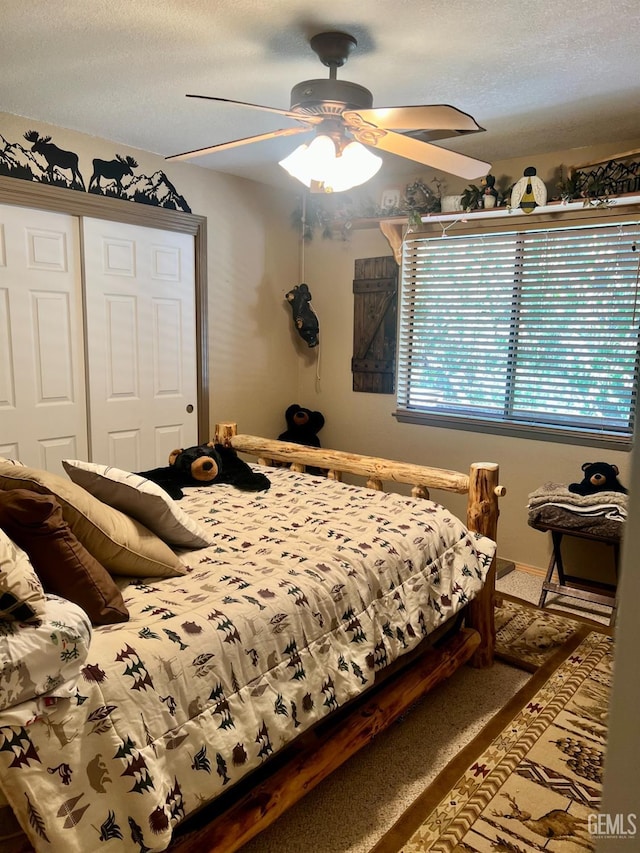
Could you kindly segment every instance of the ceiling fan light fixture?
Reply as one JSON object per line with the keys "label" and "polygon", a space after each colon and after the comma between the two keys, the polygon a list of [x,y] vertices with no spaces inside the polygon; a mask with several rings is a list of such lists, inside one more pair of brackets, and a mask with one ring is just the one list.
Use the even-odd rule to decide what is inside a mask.
{"label": "ceiling fan light fixture", "polygon": [[344,147],[338,145],[330,135],[318,134],[309,145],[304,144],[295,149],[290,155],[279,163],[288,173],[306,186],[315,190],[319,188],[325,192],[342,192],[364,183],[372,178],[379,170],[382,164],[382,159],[368,150],[365,146],[355,141],[348,142]]}
{"label": "ceiling fan light fixture", "polygon": [[351,141],[344,148],[338,161],[340,165],[340,171],[343,177],[349,180],[349,186],[343,186],[344,190],[363,184],[375,176],[382,166],[382,158],[374,154],[362,144],[356,141]]}
{"label": "ceiling fan light fixture", "polygon": [[279,164],[313,192],[341,192],[364,183],[376,174],[382,163],[381,159],[350,139],[354,136],[373,148],[470,180],[487,174],[492,167],[489,163],[431,144],[435,140],[483,130],[472,116],[446,104],[373,108],[373,94],[361,85],[337,79],[337,69],[343,65],[357,42],[349,33],[325,32],[312,36],[311,46],[325,66],[329,68],[329,79],[304,80],[292,88],[289,110],[213,96],[193,95],[188,96],[265,111],[295,120],[299,126],[284,128],[171,156],[166,159],[185,159],[314,130],[317,138],[309,145],[301,146]]}

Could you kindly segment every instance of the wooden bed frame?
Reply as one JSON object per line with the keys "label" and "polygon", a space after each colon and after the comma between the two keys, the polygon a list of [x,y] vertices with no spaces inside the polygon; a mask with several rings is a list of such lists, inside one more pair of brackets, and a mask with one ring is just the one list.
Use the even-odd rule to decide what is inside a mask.
{"label": "wooden bed frame", "polygon": [[[408,707],[467,662],[477,667],[489,667],[493,661],[495,638],[494,617],[495,557],[483,590],[465,609],[465,626],[438,642],[424,640],[428,645],[397,661],[371,689],[336,716],[320,723],[260,769],[235,786],[224,800],[217,800],[180,826],[169,850],[175,853],[232,853],[264,829],[350,757],[396,720]],[[343,474],[365,477],[367,488],[382,490],[384,481],[410,484],[414,498],[428,498],[430,488],[468,495],[466,526],[496,541],[499,499],[506,491],[498,482],[499,466],[494,463],[474,463],[468,474],[327,449],[320,449],[246,435],[238,435],[235,423],[216,424],[215,441],[232,446],[238,452],[256,457],[261,464],[286,463],[294,470],[303,472],[307,466],[325,469],[329,478],[341,480]]]}

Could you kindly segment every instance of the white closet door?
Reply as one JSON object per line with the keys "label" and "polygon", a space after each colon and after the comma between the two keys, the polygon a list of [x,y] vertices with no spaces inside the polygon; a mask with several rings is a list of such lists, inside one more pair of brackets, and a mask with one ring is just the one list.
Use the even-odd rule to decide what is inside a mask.
{"label": "white closet door", "polygon": [[89,218],[82,218],[86,314],[88,390],[90,405],[90,448],[93,461],[135,471],[168,464],[170,450],[197,444],[197,386],[195,320],[195,281],[193,236]]}
{"label": "white closet door", "polygon": [[87,435],[78,220],[67,215],[0,204],[0,455],[18,459],[31,466],[64,474],[61,464],[62,458],[87,458]]}

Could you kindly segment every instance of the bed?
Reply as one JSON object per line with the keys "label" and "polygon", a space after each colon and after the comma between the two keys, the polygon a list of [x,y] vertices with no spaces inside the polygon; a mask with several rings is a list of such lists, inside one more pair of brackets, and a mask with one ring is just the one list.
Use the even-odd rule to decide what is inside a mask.
{"label": "bed", "polygon": [[[0,462],[0,489],[25,501],[35,491],[40,504],[59,506],[68,539],[105,567],[116,593],[99,588],[99,605],[90,624],[84,607],[66,599],[59,587],[45,593],[46,607],[57,606],[47,642],[66,663],[30,695],[16,691],[0,703],[0,788],[20,828],[13,849],[44,851],[235,851],[402,713],[414,701],[466,662],[489,667],[494,657],[493,603],[499,486],[497,464],[479,463],[462,473],[236,434],[235,424],[216,426],[216,436],[269,475],[270,489],[249,494],[224,485],[190,488],[179,503],[158,496],[153,486],[133,484],[136,499],[145,492],[146,526],[137,505],[123,501],[134,475],[77,461],[68,468],[70,481]],[[85,526],[92,512],[109,513],[124,529],[117,554]],[[467,494],[467,518],[463,521],[429,498],[429,488]],[[168,544],[162,538],[178,518],[189,545]],[[386,481],[411,485],[411,496],[382,490]],[[151,549],[147,562],[128,564],[145,549]],[[14,635],[34,629],[13,620]],[[158,577],[162,560],[175,568]],[[306,467],[325,471],[325,477],[305,473]]]}

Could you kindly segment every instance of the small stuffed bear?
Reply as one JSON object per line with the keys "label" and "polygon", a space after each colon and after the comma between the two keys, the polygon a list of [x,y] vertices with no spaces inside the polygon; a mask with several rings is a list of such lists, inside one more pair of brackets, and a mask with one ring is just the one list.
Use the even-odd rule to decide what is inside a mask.
{"label": "small stuffed bear", "polygon": [[287,429],[278,436],[278,440],[287,441],[309,446],[320,447],[320,441],[317,435],[324,425],[325,421],[324,416],[318,411],[312,411],[297,404],[293,404],[286,409],[285,416]]}
{"label": "small stuffed bear", "polygon": [[581,468],[585,475],[581,483],[571,483],[568,487],[568,491],[584,496],[594,494],[601,491],[613,491],[627,494],[627,489],[618,481],[617,476],[619,472],[618,466],[603,462],[598,462],[594,463],[584,463]]}
{"label": "small stuffed bear", "polygon": [[221,444],[208,443],[183,449],[177,449],[171,452],[169,459],[169,466],[158,468],[143,472],[139,472],[139,476],[143,476],[159,485],[175,500],[180,500],[184,495],[181,487],[202,485],[229,484],[243,491],[258,491],[270,489],[270,482],[266,476],[260,473],[255,473],[248,464],[239,458],[234,450]]}

